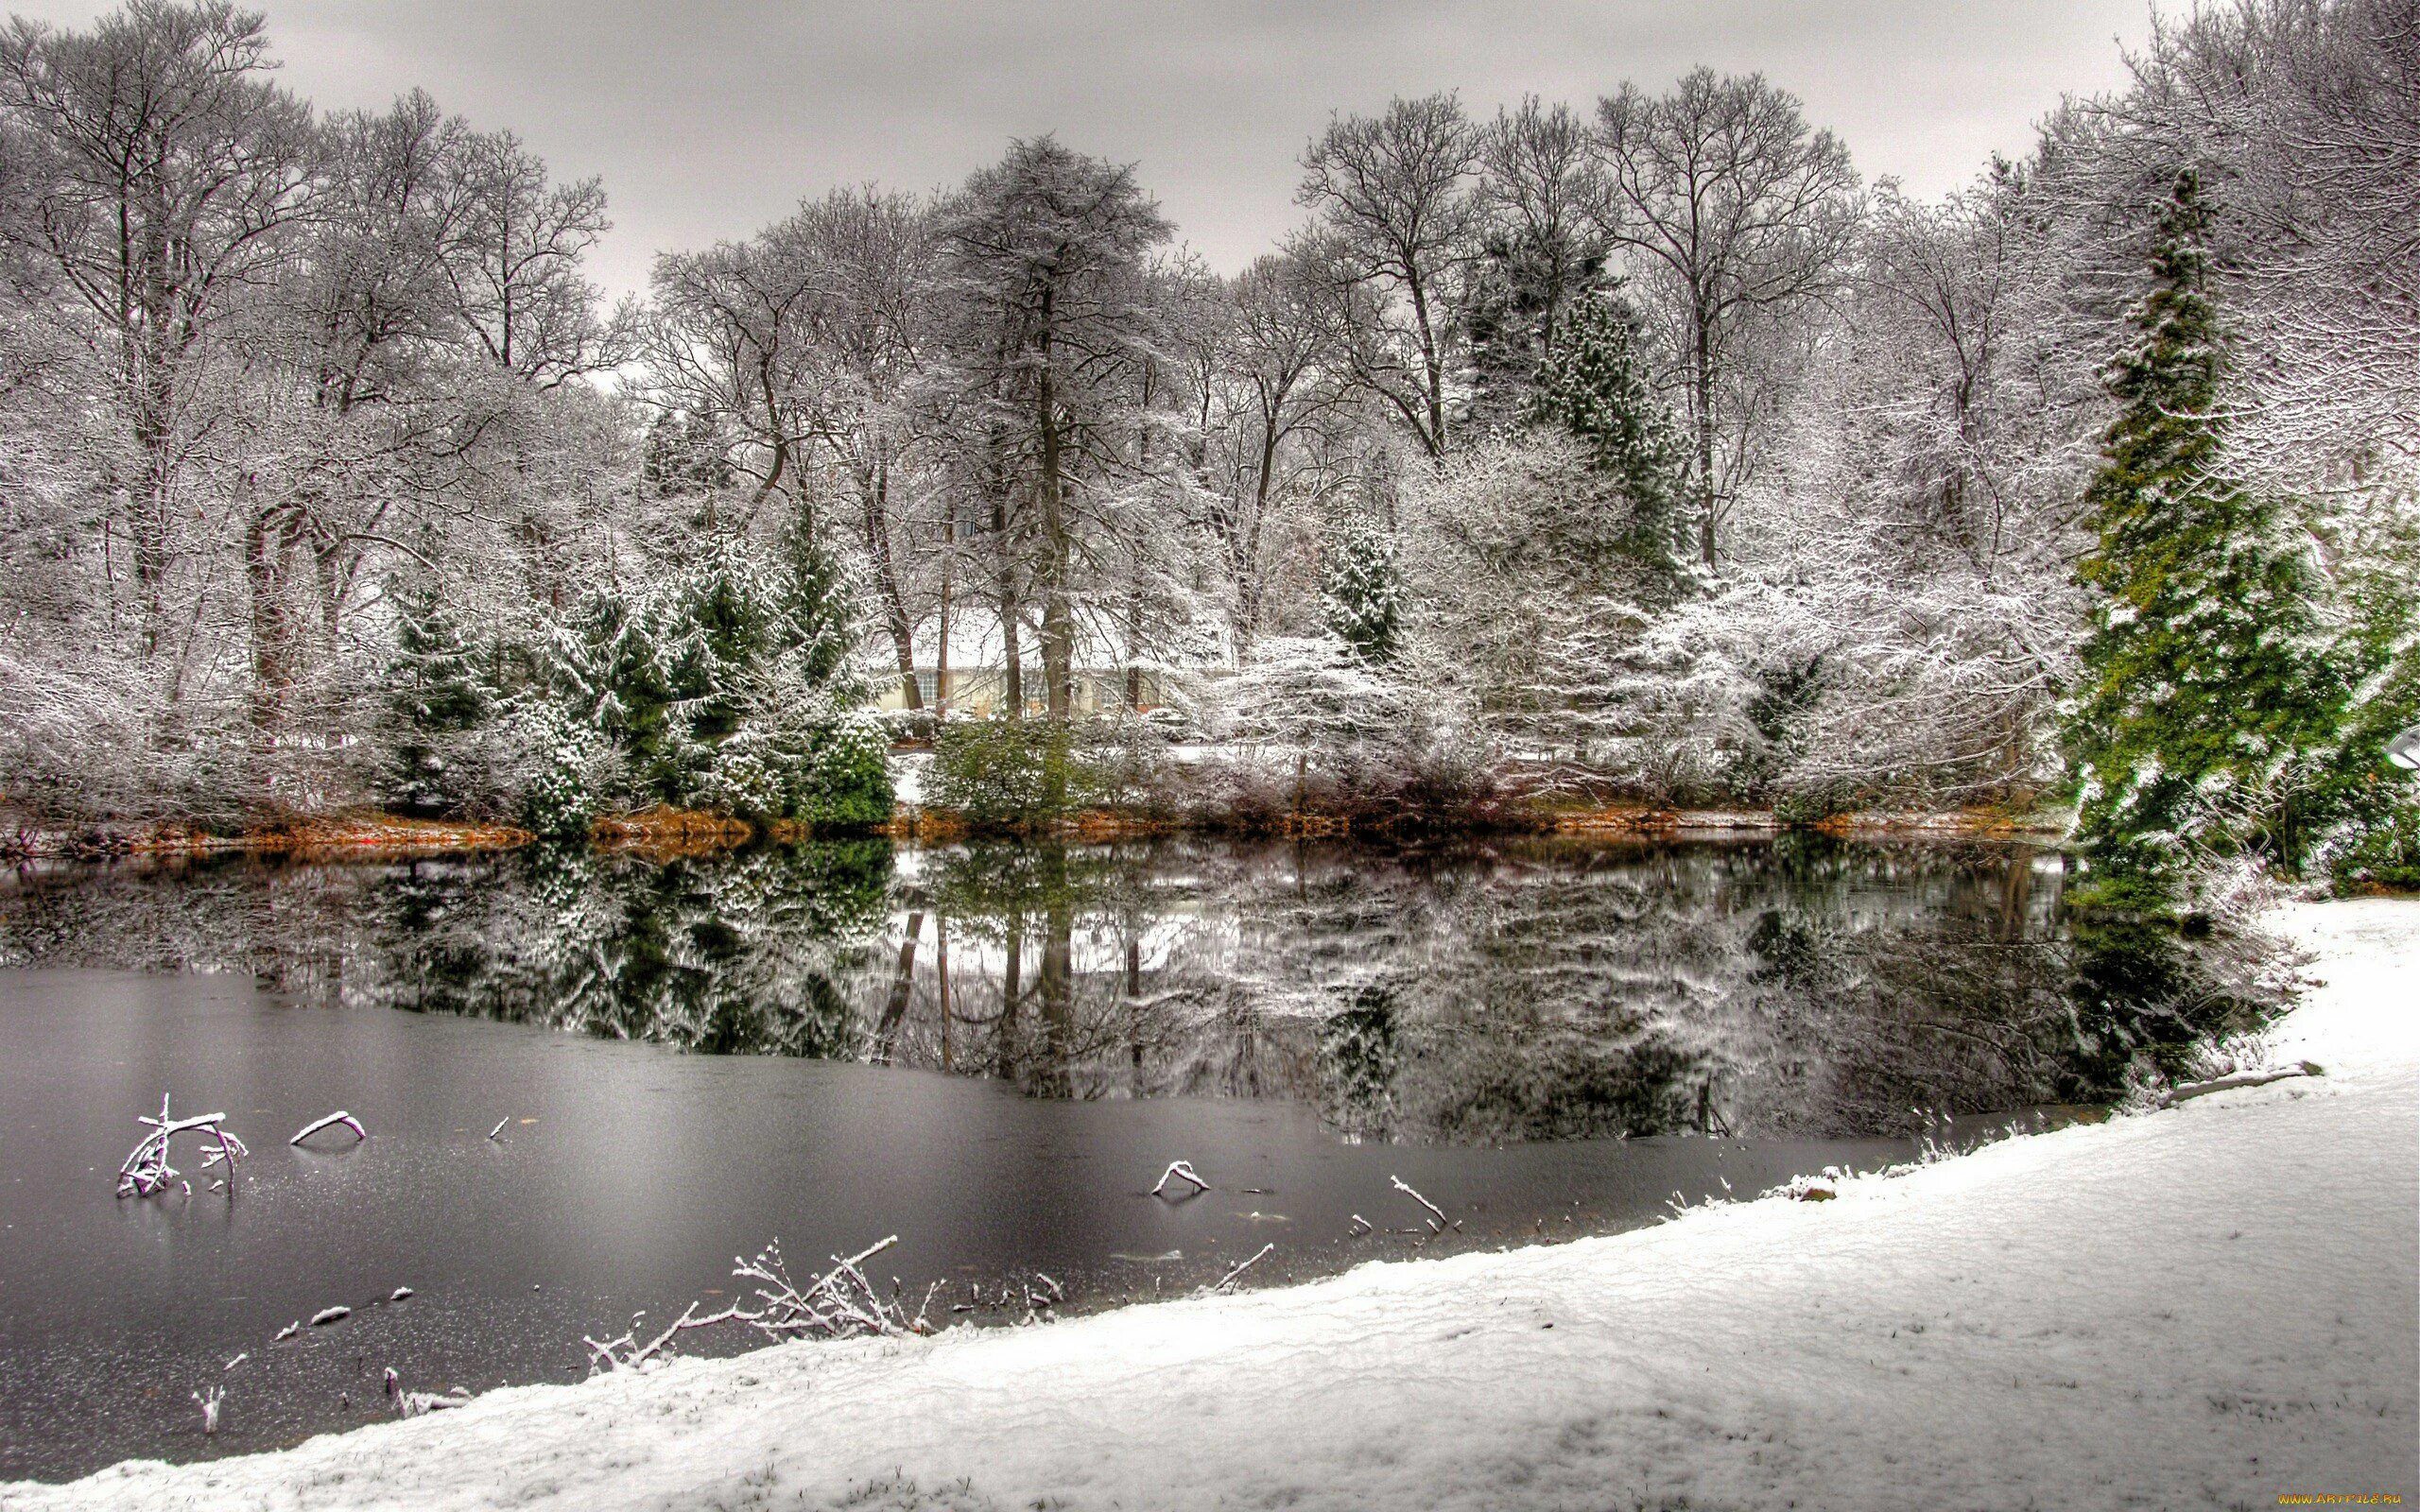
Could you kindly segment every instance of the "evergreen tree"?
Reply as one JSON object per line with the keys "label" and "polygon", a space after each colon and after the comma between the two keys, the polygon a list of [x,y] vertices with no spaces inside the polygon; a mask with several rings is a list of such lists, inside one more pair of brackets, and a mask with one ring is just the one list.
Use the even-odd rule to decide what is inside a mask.
{"label": "evergreen tree", "polygon": [[856,675],[849,653],[857,641],[858,609],[844,564],[802,524],[786,532],[780,543],[780,580],[775,592],[780,654],[796,662],[798,675],[808,684],[847,702],[861,698],[867,691]]}
{"label": "evergreen tree", "polygon": [[2102,902],[2126,906],[2163,905],[2188,847],[2226,852],[2258,850],[2292,866],[2314,837],[2314,775],[2329,762],[2345,690],[2314,647],[2316,624],[2304,562],[2282,542],[2278,504],[2230,475],[2220,397],[2227,369],[2223,335],[2209,291],[2208,215],[2195,175],[2181,175],[2159,223],[2151,262],[2152,288],[2130,315],[2138,337],[2105,371],[2120,411],[2103,436],[2103,462],[2083,499],[2098,541],[2078,571],[2099,600],[2064,733],[2083,789],[2078,830]]}
{"label": "evergreen tree", "polygon": [[1520,423],[1537,402],[1539,381],[1552,350],[1563,344],[1571,312],[1600,301],[1607,281],[1602,248],[1567,238],[1553,244],[1531,232],[1510,227],[1494,230],[1482,242],[1459,315],[1468,344],[1472,397],[1470,418],[1476,429],[1488,430]]}
{"label": "evergreen tree", "polygon": [[648,495],[661,498],[710,493],[732,485],[734,474],[722,442],[712,421],[703,415],[666,410],[658,415],[648,430],[642,460],[642,483]]}
{"label": "evergreen tree", "polygon": [[394,590],[397,611],[394,651],[384,680],[389,718],[388,799],[408,813],[434,814],[459,807],[477,775],[458,770],[462,737],[482,729],[495,710],[498,697],[488,675],[486,650],[452,604],[434,574]]}
{"label": "evergreen tree", "polygon": [[1356,518],[1345,523],[1327,541],[1322,569],[1322,600],[1326,627],[1365,662],[1381,664],[1392,660],[1398,645],[1403,592],[1392,543],[1368,522]]}
{"label": "evergreen tree", "polygon": [[891,806],[886,743],[873,716],[854,707],[863,691],[851,667],[855,621],[845,574],[838,561],[800,532],[786,538],[774,555],[735,537],[717,536],[650,589],[632,596],[602,592],[588,604],[581,631],[566,646],[557,673],[571,712],[623,755],[635,800],[701,807],[757,819],[863,824],[889,818]]}
{"label": "evergreen tree", "polygon": [[2325,793],[2330,826],[2318,846],[2317,858],[2341,884],[2420,888],[2420,779],[2389,755],[2390,743],[2420,725],[2420,511],[2411,511],[2389,523],[2395,541],[2364,543],[2368,567],[2345,572],[2339,584],[2344,624],[2330,660],[2352,688],[2342,745],[2343,753],[2330,773]]}
{"label": "evergreen tree", "polygon": [[1667,580],[1680,576],[1685,524],[1680,505],[1684,448],[1677,429],[1649,382],[1639,356],[1639,332],[1635,315],[1617,298],[1600,295],[1581,300],[1567,316],[1554,346],[1540,366],[1526,418],[1532,424],[1560,425],[1586,447],[1593,468],[1614,484],[1632,509],[1623,549],[1650,573]]}

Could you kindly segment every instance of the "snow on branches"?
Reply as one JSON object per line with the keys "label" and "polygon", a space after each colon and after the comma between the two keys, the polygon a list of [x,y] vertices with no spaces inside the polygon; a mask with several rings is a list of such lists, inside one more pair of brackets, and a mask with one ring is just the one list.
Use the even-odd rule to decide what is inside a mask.
{"label": "snow on branches", "polygon": [[911,1315],[897,1297],[881,1295],[864,1273],[863,1263],[899,1243],[894,1234],[848,1258],[832,1256],[830,1268],[802,1285],[791,1279],[777,1240],[750,1260],[735,1259],[734,1278],[754,1282],[755,1306],[738,1302],[704,1315],[693,1302],[673,1323],[642,1344],[635,1328],[611,1340],[582,1339],[590,1352],[592,1371],[641,1368],[664,1356],[680,1334],[730,1322],[745,1323],[773,1341],[808,1337],[894,1336],[933,1332],[927,1314],[933,1293],[928,1292],[924,1305]]}
{"label": "snow on branches", "polygon": [[206,1135],[212,1143],[205,1148],[201,1163],[205,1169],[223,1163],[232,1171],[248,1151],[242,1141],[223,1129],[224,1111],[176,1120],[171,1116],[169,1096],[164,1093],[159,1116],[138,1116],[138,1122],[150,1129],[126,1159],[117,1172],[117,1195],[151,1196],[181,1177],[169,1161],[173,1141],[181,1134]]}

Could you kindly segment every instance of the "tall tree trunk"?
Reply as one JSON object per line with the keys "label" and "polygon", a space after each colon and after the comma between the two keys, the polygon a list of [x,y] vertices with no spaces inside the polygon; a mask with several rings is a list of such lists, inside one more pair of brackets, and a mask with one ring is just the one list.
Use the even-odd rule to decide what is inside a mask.
{"label": "tall tree trunk", "polygon": [[287,595],[288,561],[301,529],[298,518],[284,506],[259,506],[250,513],[245,534],[245,567],[250,604],[252,661],[250,717],[255,747],[265,750],[272,747],[286,721],[293,677],[292,630]]}
{"label": "tall tree trunk", "polygon": [[1043,617],[1039,635],[1048,717],[1055,726],[1066,727],[1072,716],[1072,669],[1074,635],[1068,580],[1071,553],[1064,510],[1062,441],[1057,413],[1051,323],[1054,318],[1052,291],[1046,284],[1038,322],[1038,369],[1034,418],[1040,445],[1040,468],[1037,490],[1042,554]]}
{"label": "tall tree trunk", "polygon": [[866,539],[886,628],[893,643],[907,709],[919,710],[924,706],[915,668],[912,622],[907,609],[889,530],[888,516],[889,470],[887,457],[878,455],[859,473]]}
{"label": "tall tree trunk", "polygon": [[1717,567],[1716,496],[1714,478],[1715,431],[1712,408],[1713,379],[1711,313],[1701,303],[1694,319],[1692,372],[1696,438],[1696,462],[1700,512],[1700,548],[1704,566],[1710,571]]}

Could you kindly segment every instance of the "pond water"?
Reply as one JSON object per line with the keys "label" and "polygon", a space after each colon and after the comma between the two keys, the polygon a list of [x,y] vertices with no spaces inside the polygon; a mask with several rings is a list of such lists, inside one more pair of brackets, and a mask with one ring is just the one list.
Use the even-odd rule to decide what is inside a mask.
{"label": "pond water", "polygon": [[[384,1368],[419,1389],[578,1379],[591,1335],[726,1299],[732,1260],[778,1238],[796,1263],[899,1235],[874,1270],[955,1321],[1018,1321],[1031,1291],[1064,1291],[1062,1313],[1194,1288],[1270,1245],[1249,1280],[1299,1279],[1374,1259],[1634,1227],[1685,1202],[1754,1192],[1831,1164],[1872,1167],[2001,1125],[2106,1102],[2136,1054],[2172,1055],[2246,1011],[2192,986],[2190,963],[2156,940],[2078,934],[2061,916],[2062,858],[2016,846],[1516,842],[1418,851],[1175,839],[1117,847],[815,845],[668,858],[581,851],[335,865],[228,862],[38,868],[0,885],[0,1478],[73,1476],[130,1455],[184,1458],[268,1448],[385,1415]],[[112,1174],[166,1091],[180,1115],[224,1109],[254,1153],[224,1194],[187,1150],[193,1192],[117,1199]],[[1215,1190],[1180,1202],[1147,1194],[1164,1164],[1190,1160]],[[371,1131],[288,1147],[293,1130],[341,1107]],[[191,1392],[225,1387],[221,1432],[205,1439]],[[1394,1177],[1439,1203],[1461,1227],[1433,1234]],[[337,1305],[352,1316],[273,1343],[285,1325]],[[706,1353],[753,1343],[735,1330],[688,1346]]]}

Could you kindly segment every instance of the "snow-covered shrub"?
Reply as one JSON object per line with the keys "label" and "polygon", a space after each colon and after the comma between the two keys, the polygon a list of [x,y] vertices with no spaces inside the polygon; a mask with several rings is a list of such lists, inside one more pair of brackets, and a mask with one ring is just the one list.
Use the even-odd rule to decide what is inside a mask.
{"label": "snow-covered shrub", "polygon": [[1014,827],[1047,822],[1091,807],[1154,808],[1159,805],[1166,773],[1165,744],[1154,729],[1139,719],[1062,726],[1040,720],[989,720],[948,723],[937,734],[934,760],[925,795],[929,806],[957,813],[977,825]]}
{"label": "snow-covered shrub", "polygon": [[556,642],[549,677],[564,708],[621,755],[627,781],[611,800],[699,807],[757,818],[848,825],[881,823],[891,812],[887,737],[878,715],[856,706],[862,691],[849,670],[847,587],[828,556],[789,540],[771,552],[737,537],[715,537],[651,584],[592,593]]}
{"label": "snow-covered shrub", "polygon": [[890,742],[881,720],[870,710],[838,707],[821,691],[776,684],[735,731],[716,747],[692,792],[700,806],[757,820],[789,820],[834,827],[868,826],[888,821],[895,804],[889,771]]}
{"label": "snow-covered shrub", "polygon": [[1336,636],[1264,640],[1252,662],[1214,689],[1213,734],[1226,748],[1224,765],[1211,778],[1219,801],[1247,822],[1291,810],[1417,823],[1477,817],[1499,799],[1495,750],[1453,688],[1424,679],[1412,667],[1372,663]]}
{"label": "snow-covered shrub", "polygon": [[974,824],[1011,826],[1050,819],[1075,808],[1073,737],[1066,727],[1037,720],[992,719],[947,724],[936,734],[934,762],[924,793],[928,806],[958,813]]}
{"label": "snow-covered shrub", "polygon": [[517,711],[512,724],[527,755],[527,776],[521,787],[520,815],[527,828],[544,837],[564,839],[585,837],[599,812],[605,775],[611,767],[611,753],[595,732],[545,702],[533,700]]}

